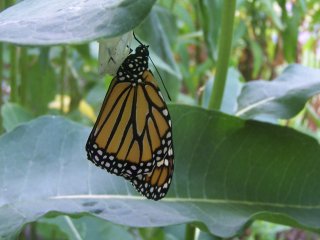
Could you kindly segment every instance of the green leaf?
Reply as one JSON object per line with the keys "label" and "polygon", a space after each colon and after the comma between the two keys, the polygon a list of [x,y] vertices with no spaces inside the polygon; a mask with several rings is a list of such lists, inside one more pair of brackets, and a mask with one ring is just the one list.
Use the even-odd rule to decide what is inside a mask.
{"label": "green leaf", "polygon": [[282,34],[283,42],[283,46],[284,56],[287,62],[292,63],[293,63],[297,61],[298,42],[299,26],[302,20],[306,13],[301,8],[299,3],[295,3],[297,4],[292,4],[292,16],[288,16],[287,11],[285,7],[282,8],[282,11],[284,11],[283,16],[283,20],[286,25],[286,26]]}
{"label": "green leaf", "polygon": [[[57,227],[69,237],[66,239],[108,239],[119,240],[126,239],[131,240],[129,239],[134,239],[133,237],[125,227],[119,226],[95,217],[89,216],[85,216],[78,218],[72,218],[68,216],[58,216],[51,218],[43,218],[39,221],[41,225],[42,224],[52,225]],[[44,239],[50,239],[50,234],[49,236]],[[37,225],[37,229],[42,227]]]}
{"label": "green leaf", "polygon": [[260,45],[255,41],[249,40],[250,47],[252,52],[254,61],[253,62],[253,78],[256,78],[258,75],[261,69],[262,65],[264,61],[264,53]]}
{"label": "green leaf", "polygon": [[280,232],[289,231],[290,229],[289,227],[277,224],[265,222],[263,221],[255,221],[250,228],[251,235],[260,237],[259,238],[259,239],[264,240],[271,240],[276,239]]}
{"label": "green leaf", "polygon": [[[73,238],[68,238],[68,235],[60,229],[58,225],[53,223],[48,223],[40,221],[37,221],[39,222],[27,224],[24,229],[21,233],[18,239],[26,239],[26,236],[30,237],[31,239],[36,238],[47,239],[51,239],[68,240]],[[32,232],[32,234],[29,233]],[[71,236],[74,237],[74,235]]]}
{"label": "green leaf", "polygon": [[282,74],[272,81],[266,81],[262,80],[249,82],[245,84],[238,99],[238,108],[237,115],[246,118],[280,119],[288,119],[296,115],[302,109],[309,98],[320,92],[320,70],[313,69],[296,64],[294,64],[287,67]]}
{"label": "green leaf", "polygon": [[67,1],[63,0],[24,0],[0,13],[0,41],[22,44],[33,45],[50,45],[70,43],[81,43],[97,39],[103,37],[111,37],[123,34],[136,27],[147,15],[156,0],[147,1],[143,0],[130,1],[132,0],[99,0],[85,1],[71,0]]}
{"label": "green leaf", "polygon": [[221,22],[222,2],[224,2],[220,0],[216,1],[206,0],[201,0],[203,1],[199,1],[199,4],[201,13],[200,17],[202,18],[202,24],[204,32],[204,37],[208,48],[210,57],[215,61],[217,60],[218,55],[217,50],[218,42],[218,38],[220,31]]}
{"label": "green leaf", "polygon": [[267,0],[261,0],[260,2],[262,10],[263,11],[270,17],[275,25],[278,29],[283,30],[284,28],[284,26],[280,18],[281,17],[277,15],[277,13],[274,8],[274,4],[277,4],[276,1],[272,0],[273,1]]}
{"label": "green leaf", "polygon": [[27,91],[25,105],[32,109],[34,113],[39,115],[47,112],[48,108],[48,103],[54,100],[54,98],[57,88],[57,84],[56,77],[54,69],[51,64],[49,58],[50,48],[44,47],[40,49],[39,57],[37,62],[33,62],[31,66],[28,67],[28,72],[25,77]]}
{"label": "green leaf", "polygon": [[1,108],[1,116],[3,120],[3,126],[6,131],[9,131],[13,129],[19,125],[32,119],[33,117],[31,113],[24,108],[17,104],[6,102]]}
{"label": "green leaf", "polygon": [[122,178],[110,174],[96,167],[86,159],[84,147],[90,129],[58,117],[43,117],[19,127],[0,138],[0,236],[4,238],[14,237],[25,223],[35,221],[47,213],[80,215],[89,214],[119,224],[138,227],[153,227],[192,222],[202,229],[223,237],[229,237],[234,235],[253,219],[259,219],[306,228],[316,231],[320,231],[320,190],[318,181],[320,146],[314,139],[289,128],[252,121],[247,121],[217,112],[194,107],[179,105],[170,105],[170,112],[172,116],[175,150],[175,171],[172,184],[167,197],[157,202],[146,199],[138,194],[129,183]]}
{"label": "green leaf", "polygon": [[143,228],[138,230],[142,238],[143,239],[148,240],[146,239],[159,240],[164,240],[168,239],[166,238],[164,230],[161,228]]}

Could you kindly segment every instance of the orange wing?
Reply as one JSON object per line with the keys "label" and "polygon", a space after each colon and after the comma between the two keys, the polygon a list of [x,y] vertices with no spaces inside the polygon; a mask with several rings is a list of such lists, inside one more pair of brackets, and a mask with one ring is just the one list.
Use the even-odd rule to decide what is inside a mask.
{"label": "orange wing", "polygon": [[165,196],[168,190],[171,180],[174,168],[173,164],[174,160],[171,119],[165,102],[158,86],[152,74],[148,69],[148,56],[149,58],[148,46],[141,45],[136,48],[135,53],[128,56],[117,71],[117,75],[113,80],[105,98],[97,120],[89,136],[86,146],[87,156],[90,161],[111,173],[122,176],[131,182],[139,192],[148,198],[157,200]]}
{"label": "orange wing", "polygon": [[131,179],[131,182],[139,192],[145,196],[150,199],[157,200],[163,198],[166,194],[170,186],[173,173],[174,169],[174,159],[172,146],[170,146],[166,156],[162,160],[158,161],[151,173],[143,175],[141,174],[136,176]]}
{"label": "orange wing", "polygon": [[144,81],[134,84],[125,81],[121,82],[114,78],[106,96],[97,120],[87,142],[86,148],[89,160],[109,172],[123,176],[128,179],[140,174],[149,174],[153,169],[157,162],[163,160],[172,144],[172,133],[170,116],[165,102],[155,81],[151,72],[146,70],[143,75]]}

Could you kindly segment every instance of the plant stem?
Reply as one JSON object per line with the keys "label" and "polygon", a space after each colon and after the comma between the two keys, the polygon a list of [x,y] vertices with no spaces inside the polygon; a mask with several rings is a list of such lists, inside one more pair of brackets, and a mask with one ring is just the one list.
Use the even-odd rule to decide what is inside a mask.
{"label": "plant stem", "polygon": [[209,105],[209,108],[219,110],[221,106],[222,101],[224,92],[227,75],[228,68],[232,42],[233,29],[234,19],[236,4],[236,0],[229,0],[223,1],[222,18],[222,24],[219,39],[218,57],[217,64],[217,69],[216,74]]}
{"label": "plant stem", "polygon": [[170,9],[173,10],[176,2],[177,1],[173,0],[171,2]]}
{"label": "plant stem", "polygon": [[12,45],[10,45],[10,89],[11,87],[10,96],[10,101],[12,102],[16,102],[18,101],[18,97],[17,90],[18,92],[17,75],[17,50],[16,46]]}
{"label": "plant stem", "polygon": [[67,50],[65,46],[62,47],[61,60],[61,64],[60,81],[60,111],[62,115],[64,112],[64,103],[65,87],[65,83],[67,68]]}
{"label": "plant stem", "polygon": [[196,228],[192,225],[191,224],[187,224],[186,227],[185,236],[185,240],[194,240],[195,238],[195,232]]}
{"label": "plant stem", "polygon": [[[0,111],[1,111],[3,104],[3,92],[2,88],[3,84],[3,67],[4,63],[3,58],[3,43],[0,42]],[[5,3],[4,1],[0,1],[0,13],[5,7]],[[3,131],[2,122],[2,116],[0,116],[0,133],[4,132]]]}
{"label": "plant stem", "polygon": [[27,84],[28,77],[27,79],[28,69],[28,65],[27,48],[25,47],[21,47],[20,50],[21,50],[20,53],[19,66],[21,83],[20,88],[20,100],[23,105],[25,105],[27,100],[27,90],[28,82]]}
{"label": "plant stem", "polygon": [[[11,102],[16,102],[18,101],[18,97],[17,74],[17,47],[14,45],[9,45],[10,59],[10,74],[9,78],[10,82],[10,98],[9,98]],[[7,0],[5,3],[5,7],[7,8],[15,4],[15,0]]]}

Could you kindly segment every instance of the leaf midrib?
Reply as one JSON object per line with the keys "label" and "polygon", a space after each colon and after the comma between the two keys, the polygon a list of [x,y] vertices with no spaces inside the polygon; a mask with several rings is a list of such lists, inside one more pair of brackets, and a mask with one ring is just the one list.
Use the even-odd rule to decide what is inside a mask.
{"label": "leaf midrib", "polygon": [[253,109],[257,108],[264,104],[268,103],[273,100],[277,98],[274,96],[270,96],[272,97],[268,97],[268,98],[253,102],[252,102],[246,107],[237,111],[235,114],[235,116],[239,116],[238,117],[243,115],[247,113],[248,112],[249,112]]}
{"label": "leaf midrib", "polygon": [[[316,205],[310,205],[288,204],[281,203],[263,202],[259,202],[242,200],[222,199],[195,198],[171,198],[167,197],[163,199],[162,198],[161,202],[183,202],[187,203],[191,202],[196,203],[222,204],[236,204],[250,206],[262,206],[271,207],[284,208],[305,209],[320,209],[320,204]],[[106,200],[110,199],[127,200],[146,200],[143,196],[114,195],[63,195],[59,196],[48,197],[52,200],[57,200],[74,199],[72,200],[81,199],[89,199]]]}

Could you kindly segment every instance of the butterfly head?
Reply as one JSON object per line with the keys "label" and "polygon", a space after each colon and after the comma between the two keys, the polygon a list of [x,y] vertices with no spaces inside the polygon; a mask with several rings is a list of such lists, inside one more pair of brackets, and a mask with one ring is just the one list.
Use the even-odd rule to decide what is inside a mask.
{"label": "butterfly head", "polygon": [[136,48],[135,53],[137,56],[148,57],[149,55],[148,47],[150,46],[147,45],[140,45]]}

